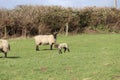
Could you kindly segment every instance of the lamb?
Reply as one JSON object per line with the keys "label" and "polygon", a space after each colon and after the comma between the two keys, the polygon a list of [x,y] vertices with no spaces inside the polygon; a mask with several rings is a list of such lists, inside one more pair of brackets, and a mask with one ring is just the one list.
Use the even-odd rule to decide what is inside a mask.
{"label": "lamb", "polygon": [[7,54],[10,49],[10,45],[7,40],[1,39],[0,40],[0,51],[4,53],[4,56],[6,59],[7,55]]}
{"label": "lamb", "polygon": [[57,47],[59,51],[59,55],[61,53],[62,55],[62,49],[64,49],[64,53],[65,53],[67,49],[69,53],[70,51],[70,50],[67,43],[61,43],[59,44],[55,44],[54,46],[56,49]]}
{"label": "lamb", "polygon": [[59,33],[55,32],[53,34],[49,35],[38,35],[34,37],[36,46],[36,51],[39,51],[39,45],[50,45],[50,50],[52,50],[53,43],[54,45],[56,43],[57,35]]}

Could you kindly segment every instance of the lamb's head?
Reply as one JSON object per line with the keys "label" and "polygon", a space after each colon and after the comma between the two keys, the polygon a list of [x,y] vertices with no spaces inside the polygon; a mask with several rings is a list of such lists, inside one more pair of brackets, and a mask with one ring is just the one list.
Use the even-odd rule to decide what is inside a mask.
{"label": "lamb's head", "polygon": [[57,48],[58,48],[59,44],[54,44],[54,47]]}

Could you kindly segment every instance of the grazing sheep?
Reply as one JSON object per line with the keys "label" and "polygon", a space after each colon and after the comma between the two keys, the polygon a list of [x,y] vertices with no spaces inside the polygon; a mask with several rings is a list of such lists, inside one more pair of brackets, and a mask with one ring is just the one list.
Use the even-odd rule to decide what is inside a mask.
{"label": "grazing sheep", "polygon": [[36,45],[36,51],[39,51],[39,45],[50,45],[50,49],[52,50],[53,43],[54,45],[56,42],[57,34],[59,33],[56,32],[50,35],[38,35],[34,37]]}
{"label": "grazing sheep", "polygon": [[10,46],[7,40],[0,39],[0,51],[4,53],[5,57],[4,55],[5,59],[7,57],[7,53],[10,49]]}
{"label": "grazing sheep", "polygon": [[59,55],[61,53],[62,55],[62,49],[64,49],[64,53],[65,53],[67,49],[69,53],[70,51],[67,43],[61,43],[59,44],[55,44],[54,46],[56,49],[57,47],[59,51]]}

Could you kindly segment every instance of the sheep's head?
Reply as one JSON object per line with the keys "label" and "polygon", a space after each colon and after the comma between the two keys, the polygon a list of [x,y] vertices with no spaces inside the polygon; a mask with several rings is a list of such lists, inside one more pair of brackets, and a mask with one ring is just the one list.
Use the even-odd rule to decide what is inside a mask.
{"label": "sheep's head", "polygon": [[56,40],[57,38],[57,36],[58,32],[54,32],[53,35]]}

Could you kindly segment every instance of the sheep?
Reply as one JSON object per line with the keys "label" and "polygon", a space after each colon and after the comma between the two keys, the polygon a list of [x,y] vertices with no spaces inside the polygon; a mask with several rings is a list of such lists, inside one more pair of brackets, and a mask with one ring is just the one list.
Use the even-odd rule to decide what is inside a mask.
{"label": "sheep", "polygon": [[59,44],[55,44],[54,46],[56,49],[57,47],[59,51],[59,55],[61,53],[62,55],[62,49],[64,49],[64,53],[65,53],[67,49],[69,53],[70,51],[70,50],[67,43],[61,43]]}
{"label": "sheep", "polygon": [[53,34],[49,35],[38,35],[34,37],[36,46],[36,51],[39,51],[39,45],[50,45],[50,50],[52,50],[53,43],[54,45],[56,43],[57,35],[59,33],[55,32]]}
{"label": "sheep", "polygon": [[7,54],[10,49],[10,45],[7,40],[1,39],[0,40],[0,51],[4,53],[4,56],[6,59],[7,55]]}

